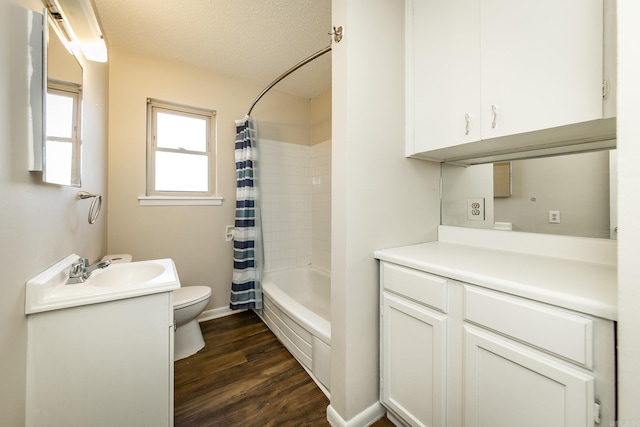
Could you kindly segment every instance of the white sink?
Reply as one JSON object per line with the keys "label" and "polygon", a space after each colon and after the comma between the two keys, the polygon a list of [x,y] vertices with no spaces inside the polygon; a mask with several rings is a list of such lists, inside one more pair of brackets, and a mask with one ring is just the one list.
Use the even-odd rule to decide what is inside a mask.
{"label": "white sink", "polygon": [[161,263],[150,261],[145,261],[141,262],[135,262],[119,264],[112,264],[102,269],[96,270],[91,275],[85,282],[86,285],[104,287],[126,287],[139,285],[154,279],[158,277],[164,273],[166,269]]}
{"label": "white sink", "polygon": [[171,291],[180,287],[180,282],[172,259],[163,259],[117,264],[113,264],[103,269],[94,270],[90,277],[84,283],[72,284],[67,284],[70,268],[80,258],[77,254],[72,254],[44,271],[26,283],[25,313],[28,314],[99,303],[157,293]]}

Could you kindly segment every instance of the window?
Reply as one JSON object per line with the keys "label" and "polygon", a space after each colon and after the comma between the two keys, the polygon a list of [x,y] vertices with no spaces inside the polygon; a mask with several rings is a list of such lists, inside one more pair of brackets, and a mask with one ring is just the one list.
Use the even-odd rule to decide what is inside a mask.
{"label": "window", "polygon": [[[190,107],[149,99],[147,113],[148,126],[147,143],[147,196],[145,200],[213,199],[216,193],[215,142],[213,138],[215,134],[215,111]],[[149,203],[153,204],[168,204],[166,203]]]}
{"label": "window", "polygon": [[79,179],[80,157],[80,109],[81,87],[72,83],[49,80],[46,99],[46,106],[47,110],[45,127],[46,131],[46,137],[44,178],[46,182],[64,185],[80,185]]}

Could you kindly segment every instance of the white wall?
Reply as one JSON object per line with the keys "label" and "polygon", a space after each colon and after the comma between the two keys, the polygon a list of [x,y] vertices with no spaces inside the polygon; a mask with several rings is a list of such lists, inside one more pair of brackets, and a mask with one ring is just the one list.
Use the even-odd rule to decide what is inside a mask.
{"label": "white wall", "polygon": [[[0,0],[0,116],[0,271],[2,275],[0,308],[0,426],[24,426],[26,350],[26,317],[24,313],[24,290],[26,281],[59,260],[73,253],[85,256],[94,262],[106,250],[106,214],[102,213],[96,224],[88,225],[87,218],[90,201],[79,201],[76,196],[79,189],[42,184],[42,173],[27,172],[27,139],[24,115],[18,113],[27,96],[26,79],[29,74],[26,63],[27,45],[24,34],[21,30],[24,26],[23,12],[25,7],[41,12],[43,7],[40,1]],[[81,189],[106,195],[107,65],[81,61],[84,70],[83,184]]]}
{"label": "white wall", "polygon": [[[225,225],[234,225],[235,207],[235,163],[234,156],[235,120],[244,117],[250,105],[262,88],[187,65],[174,63],[114,48],[111,53],[109,85],[110,106],[109,129],[109,189],[110,193],[108,247],[110,253],[130,253],[138,260],[169,257],[174,259],[183,286],[204,285],[212,287],[212,295],[208,309],[228,308],[232,270],[232,242],[225,241]],[[146,142],[146,101],[148,97],[216,110],[218,150],[217,155],[219,195],[225,198],[222,206],[139,206],[138,196],[145,194]],[[271,90],[254,108],[253,115],[258,121],[259,138],[307,145],[311,145],[311,109],[309,100]]]}
{"label": "white wall", "polygon": [[618,332],[618,366],[619,426],[640,426],[640,407],[638,403],[640,392],[640,334],[638,330],[640,323],[640,274],[638,268],[640,249],[640,201],[638,197],[640,186],[640,170],[637,163],[640,158],[640,81],[640,51],[638,22],[640,22],[640,3],[636,0],[618,0],[618,119],[618,177],[619,199],[618,278],[619,315]]}
{"label": "white wall", "polygon": [[332,342],[331,409],[346,422],[378,402],[379,288],[378,262],[372,256],[376,249],[434,240],[439,219],[439,164],[404,158],[404,2],[383,0],[332,0],[332,24],[344,27],[344,37],[340,43],[333,43],[332,60],[332,130],[332,231],[331,235],[332,299]]}
{"label": "white wall", "polygon": [[332,95],[331,88],[325,92],[312,99],[311,105],[312,123],[312,144],[317,144],[331,139],[332,135]]}

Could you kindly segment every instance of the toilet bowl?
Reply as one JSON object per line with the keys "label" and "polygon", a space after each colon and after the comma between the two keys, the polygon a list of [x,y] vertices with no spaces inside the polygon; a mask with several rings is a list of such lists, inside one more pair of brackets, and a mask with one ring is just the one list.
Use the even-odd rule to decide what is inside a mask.
{"label": "toilet bowl", "polygon": [[[180,360],[196,353],[204,347],[204,341],[200,327],[197,318],[205,309],[209,301],[211,294],[211,289],[206,286],[189,286],[182,287],[173,291],[173,301],[174,319],[176,326],[174,337],[174,361]],[[109,260],[114,263],[131,262],[133,257],[129,254],[116,254],[112,255],[106,255],[102,260]]]}
{"label": "toilet bowl", "polygon": [[173,291],[173,298],[174,320],[176,324],[176,328],[174,336],[174,361],[180,360],[196,353],[203,348],[205,344],[200,327],[197,319],[206,307],[209,301],[211,293],[211,289],[206,286],[188,286],[177,289]]}

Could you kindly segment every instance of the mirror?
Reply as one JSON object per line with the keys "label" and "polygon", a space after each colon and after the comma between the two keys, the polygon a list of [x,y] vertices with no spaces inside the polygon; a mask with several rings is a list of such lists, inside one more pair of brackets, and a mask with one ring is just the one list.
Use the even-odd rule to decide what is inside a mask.
{"label": "mirror", "polygon": [[[11,15],[6,19],[16,25],[15,30],[14,46],[23,46],[19,37],[24,36],[28,46],[27,54],[25,60],[26,70],[24,83],[27,90],[28,98],[24,106],[24,114],[18,113],[22,108],[22,102],[13,102],[12,109],[17,113],[15,117],[22,117],[26,119],[24,128],[28,130],[26,136],[28,143],[28,171],[42,171],[42,156],[44,96],[44,75],[43,64],[44,52],[43,48],[44,44],[43,29],[44,23],[42,14],[33,11],[20,8],[7,9]],[[17,52],[13,55],[12,61],[20,61],[21,55],[25,52]],[[19,85],[23,82],[16,81],[15,85]]]}
{"label": "mirror", "polygon": [[43,156],[43,180],[48,183],[80,187],[81,183],[81,122],[82,88],[83,79],[82,68],[73,53],[69,50],[53,20],[49,16],[48,23],[45,27],[46,35],[46,81],[45,108]]}
{"label": "mirror", "polygon": [[505,230],[597,238],[616,238],[616,199],[615,180],[610,184],[609,176],[616,176],[615,150],[611,150],[486,164],[465,167],[442,163],[442,181],[441,224],[446,225],[479,228],[489,228]]}

